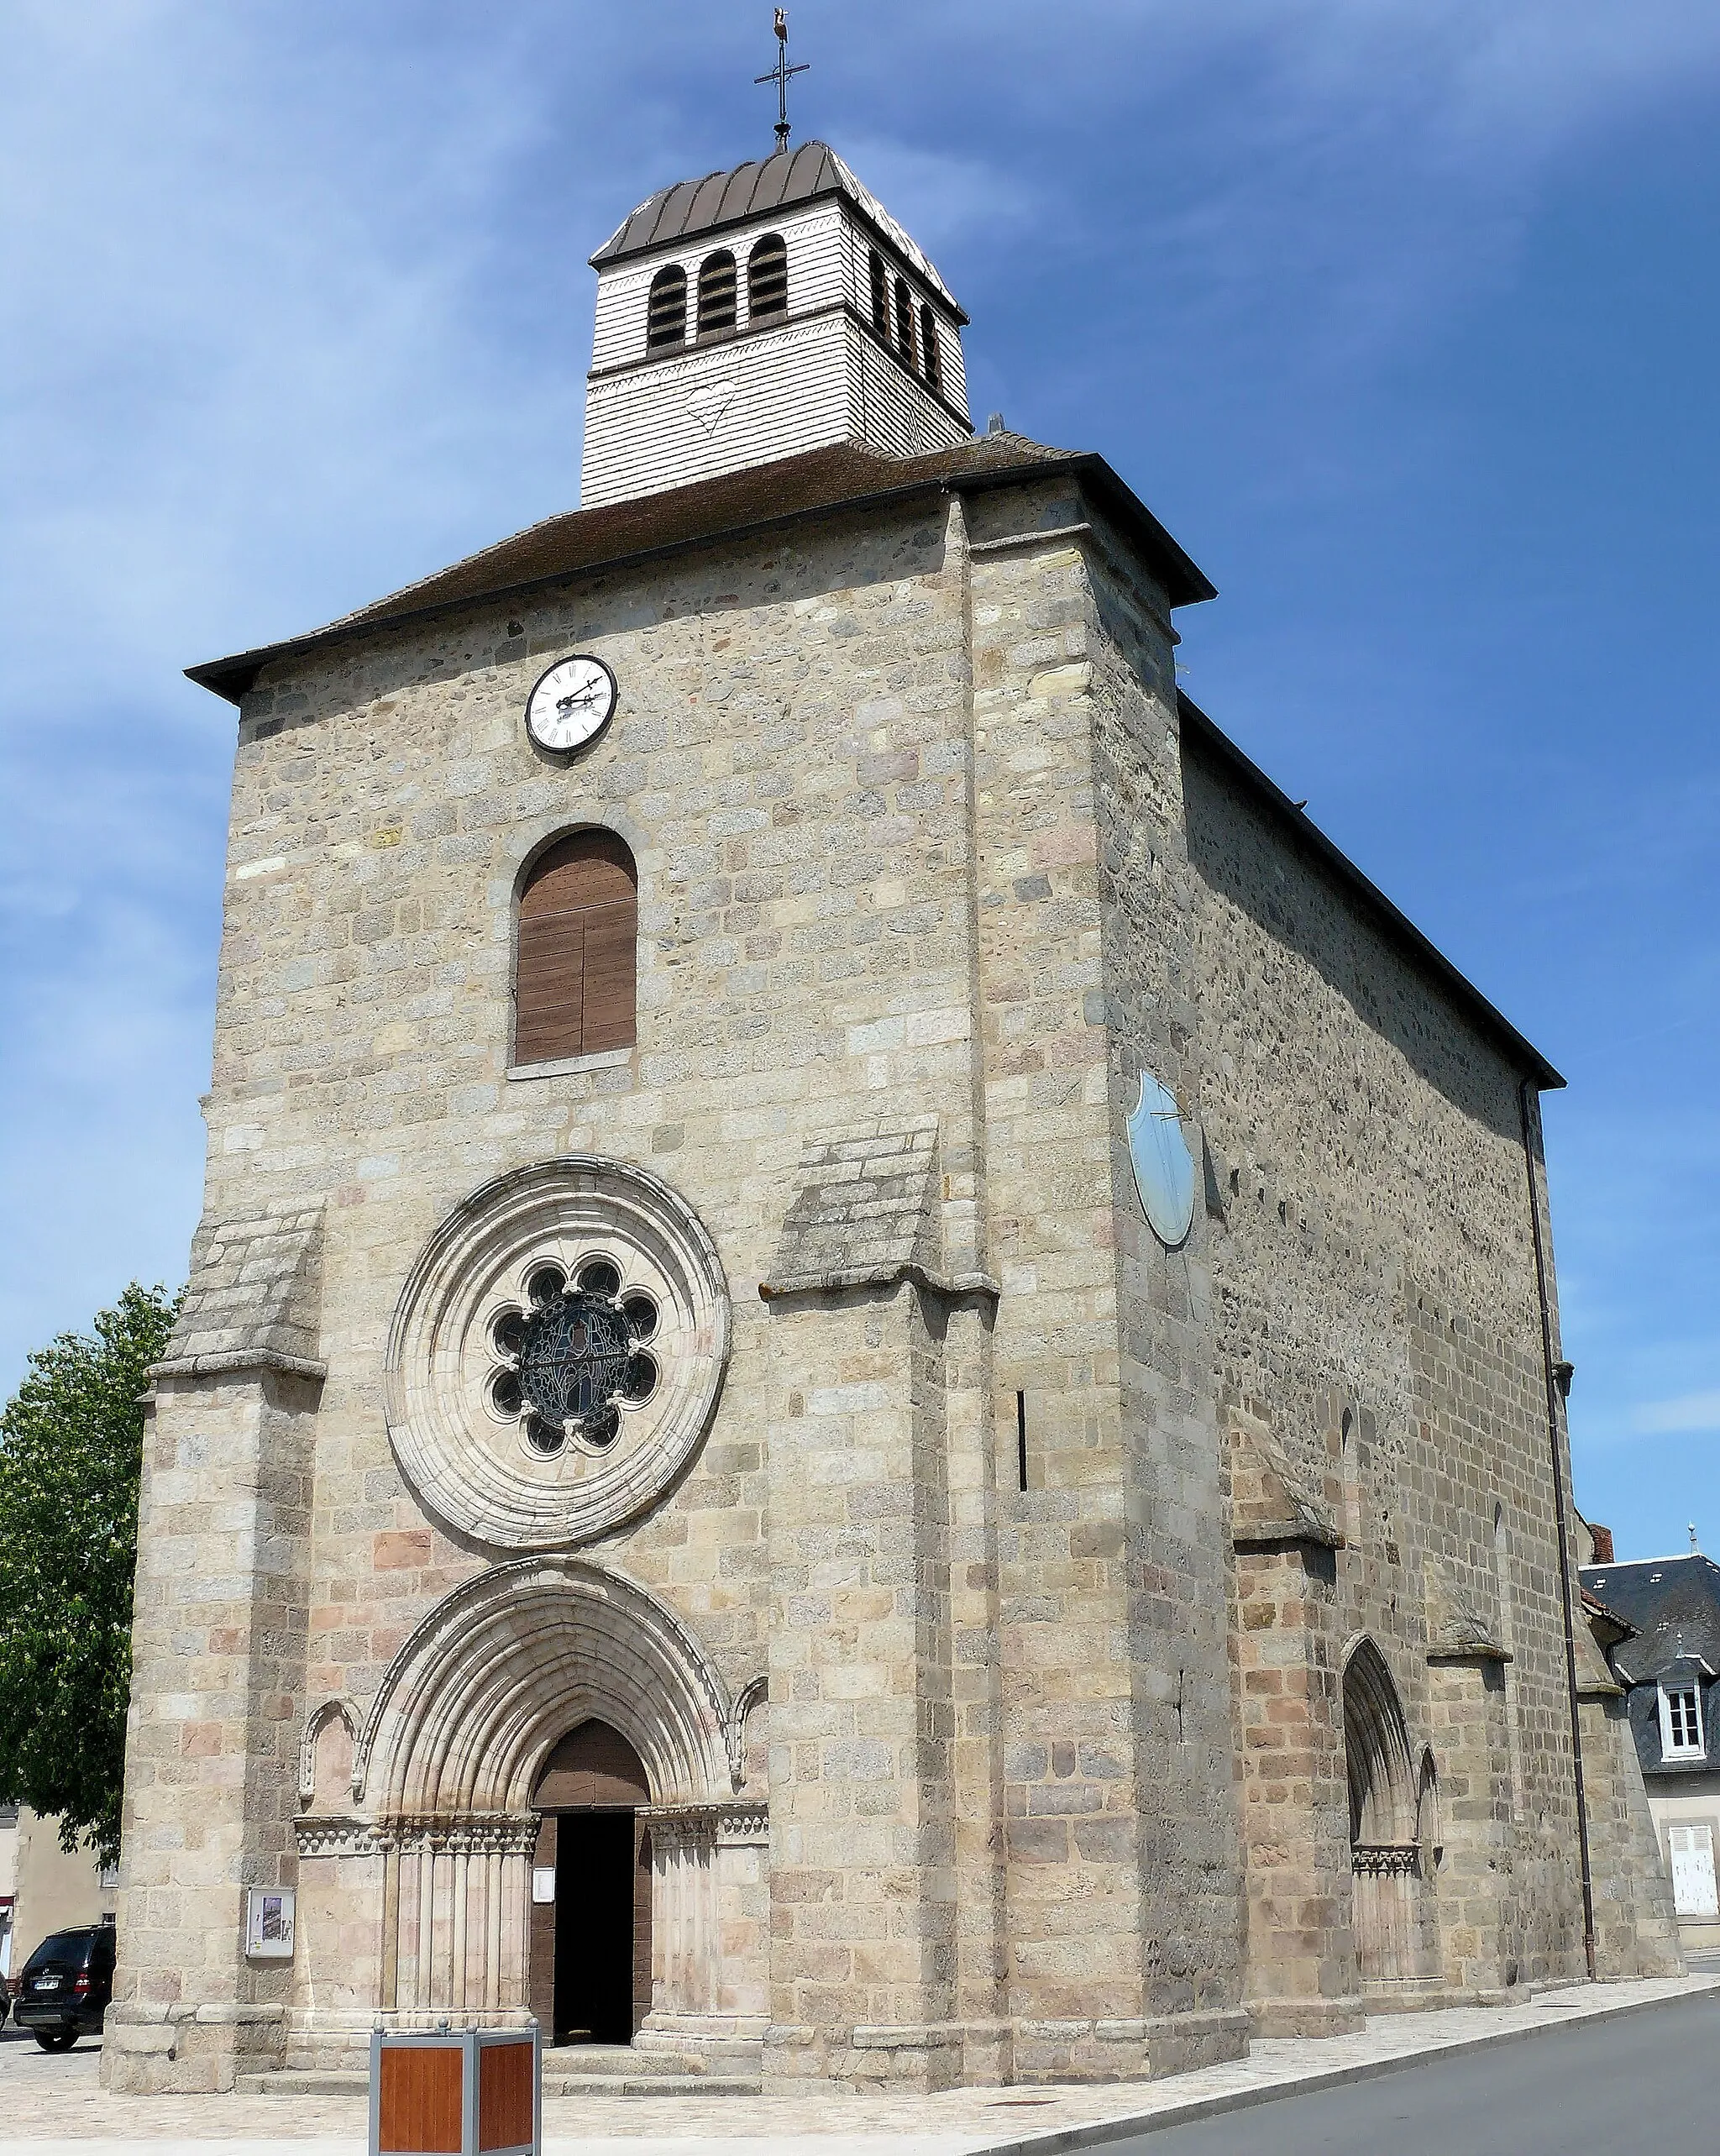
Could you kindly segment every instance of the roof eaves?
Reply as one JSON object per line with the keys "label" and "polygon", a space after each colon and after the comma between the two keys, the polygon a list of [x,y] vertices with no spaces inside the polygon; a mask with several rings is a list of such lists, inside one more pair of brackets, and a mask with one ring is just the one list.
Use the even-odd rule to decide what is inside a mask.
{"label": "roof eaves", "polygon": [[[952,490],[948,475],[935,472],[919,475],[902,485],[875,489],[682,537],[547,572],[541,575],[380,614],[367,609],[341,617],[317,630],[184,669],[186,678],[237,706],[265,665],[333,646],[352,637],[432,621],[473,606],[522,597],[594,575],[678,555],[721,540],[741,539],[795,524],[815,515],[883,506],[891,501]],[[1015,476],[1024,479],[1047,468],[1041,463],[1013,464]],[[988,475],[985,484],[1000,483],[998,475]]]}
{"label": "roof eaves", "polygon": [[[966,494],[1067,472],[1093,485],[1122,527],[1130,531],[1163,583],[1171,606],[1199,602],[1215,595],[1215,589],[1156,518],[1096,453],[984,455],[967,466],[905,471],[901,480],[693,532],[534,575],[380,612],[367,607],[302,635],[186,668],[186,678],[237,706],[265,665],[333,646],[356,637],[438,619],[474,606],[525,597],[594,575],[679,555],[718,541],[743,539],[826,514],[878,507],[931,494]],[[407,601],[414,590],[433,586],[445,572],[438,572],[396,595]],[[500,544],[510,547],[522,533]]]}
{"label": "roof eaves", "polygon": [[590,267],[600,270],[616,262],[659,250],[679,249],[690,241],[702,241],[773,210],[803,207],[817,202],[847,195],[841,182],[833,177],[826,183],[789,202],[781,197],[765,204],[754,200],[732,212],[726,209],[709,221],[692,225],[686,219],[674,224],[669,218],[666,198],[648,234],[629,239],[627,226],[587,260]]}
{"label": "roof eaves", "polygon": [[1411,962],[1425,973],[1507,1052],[1514,1064],[1545,1091],[1562,1089],[1566,1082],[1560,1073],[1297,805],[1180,689],[1177,694],[1185,734],[1242,781],[1252,795],[1324,868],[1354,897]]}

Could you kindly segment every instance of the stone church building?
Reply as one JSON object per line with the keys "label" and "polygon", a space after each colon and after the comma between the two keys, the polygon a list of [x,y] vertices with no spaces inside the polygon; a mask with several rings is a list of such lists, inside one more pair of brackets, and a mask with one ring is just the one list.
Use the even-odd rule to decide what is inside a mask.
{"label": "stone church building", "polygon": [[1175,685],[1173,618],[1214,586],[1104,459],[969,424],[958,304],[925,254],[831,150],[814,143],[653,197],[600,249],[581,506],[317,632],[191,669],[239,712],[204,1204],[184,1314],[152,1387],[143,1487],[118,1971],[104,2069],[116,2088],[207,2090],[270,2069],[358,2065],[374,2023],[517,2022],[705,2085],[948,2085],[1145,2076],[1242,2054],[1251,2033],[1344,2032],[1379,2006],[1678,1964],[1629,1725],[1575,1603],[1563,1380],[1537,1104],[1557,1073]]}

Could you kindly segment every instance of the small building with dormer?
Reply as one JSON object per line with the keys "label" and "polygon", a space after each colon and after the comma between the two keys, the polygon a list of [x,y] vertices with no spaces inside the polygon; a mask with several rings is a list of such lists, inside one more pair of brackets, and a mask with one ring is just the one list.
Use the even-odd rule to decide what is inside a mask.
{"label": "small building with dormer", "polygon": [[1673,1896],[1681,1941],[1688,1951],[1720,1947],[1720,1896],[1717,1896],[1717,1853],[1720,1853],[1720,1567],[1707,1555],[1694,1550],[1664,1559],[1593,1561],[1581,1570],[1583,1588],[1622,1622],[1606,1653],[1612,1672],[1627,1691],[1629,1723]]}

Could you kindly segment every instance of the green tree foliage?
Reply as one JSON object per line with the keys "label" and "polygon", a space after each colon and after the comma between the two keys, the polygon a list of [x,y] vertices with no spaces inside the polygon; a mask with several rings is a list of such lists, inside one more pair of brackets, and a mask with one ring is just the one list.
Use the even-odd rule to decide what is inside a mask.
{"label": "green tree foliage", "polygon": [[67,1333],[29,1357],[29,1372],[0,1416],[0,1795],[60,1819],[66,1847],[87,1838],[106,1863],[118,1855],[144,1414],[147,1367],[162,1357],[179,1298],[133,1283],[95,1321],[93,1336]]}

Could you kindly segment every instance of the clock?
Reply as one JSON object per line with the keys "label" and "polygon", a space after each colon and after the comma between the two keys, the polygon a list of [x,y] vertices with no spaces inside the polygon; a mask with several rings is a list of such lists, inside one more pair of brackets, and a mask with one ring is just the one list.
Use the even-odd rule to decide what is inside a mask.
{"label": "clock", "polygon": [[616,675],[603,659],[587,654],[574,654],[564,658],[542,674],[527,699],[525,718],[528,736],[540,748],[565,755],[583,748],[600,732],[614,712],[619,694]]}

